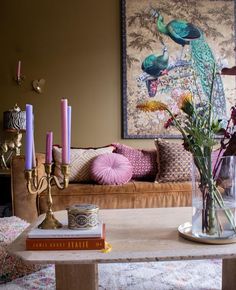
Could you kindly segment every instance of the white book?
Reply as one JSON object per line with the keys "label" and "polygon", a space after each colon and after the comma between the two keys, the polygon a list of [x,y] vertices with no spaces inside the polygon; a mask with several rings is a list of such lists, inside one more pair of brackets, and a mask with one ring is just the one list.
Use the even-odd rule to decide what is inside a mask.
{"label": "white book", "polygon": [[61,220],[59,221],[63,224],[62,228],[56,229],[41,229],[37,228],[38,224],[28,232],[28,238],[91,238],[97,238],[102,237],[103,231],[103,223],[100,221],[98,225],[95,227],[91,229],[85,229],[73,230],[68,228],[68,222],[65,218],[65,220]]}

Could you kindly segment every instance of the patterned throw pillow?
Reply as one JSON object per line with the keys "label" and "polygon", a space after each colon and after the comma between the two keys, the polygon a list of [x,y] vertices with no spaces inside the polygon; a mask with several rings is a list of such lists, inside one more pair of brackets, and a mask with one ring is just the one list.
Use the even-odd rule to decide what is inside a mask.
{"label": "patterned throw pillow", "polygon": [[191,174],[192,154],[184,149],[183,145],[175,142],[168,142],[161,139],[154,140],[158,152],[159,160],[158,164],[160,165],[156,179],[157,182],[169,182],[190,181],[191,179]]}
{"label": "patterned throw pillow", "polygon": [[122,144],[116,143],[115,144],[111,144],[115,147],[115,153],[117,153],[121,154],[127,158],[130,162],[133,167],[133,174],[132,178],[136,180],[145,180],[154,181],[157,173],[157,154],[156,150],[146,150],[133,148]]}
{"label": "patterned throw pillow", "polygon": [[94,180],[95,181],[99,184],[107,185],[119,185],[127,183],[132,177],[132,170],[133,170],[132,166],[129,161],[126,157],[120,154],[114,153],[106,153],[108,154],[103,154],[99,156],[98,156],[93,160],[91,168],[91,175]]}
{"label": "patterned throw pillow", "polygon": [[0,259],[1,263],[0,268],[0,284],[4,283],[29,274],[38,271],[46,266],[30,264],[25,262],[20,258],[16,256],[10,254],[7,250],[8,245],[14,240],[16,239],[18,235],[26,229],[30,225],[24,221],[17,217],[13,216],[13,217],[0,218]]}
{"label": "patterned throw pillow", "polygon": [[[112,153],[115,147],[111,146],[106,146],[108,147],[104,147],[95,149],[71,149],[70,152],[70,174],[69,181],[72,182],[87,182],[91,181],[90,170],[90,168],[92,161],[96,156],[107,153]],[[61,173],[60,167],[62,158],[61,157],[62,149],[55,146],[53,148],[53,155],[55,163],[55,175],[61,180],[63,179],[63,175]]]}

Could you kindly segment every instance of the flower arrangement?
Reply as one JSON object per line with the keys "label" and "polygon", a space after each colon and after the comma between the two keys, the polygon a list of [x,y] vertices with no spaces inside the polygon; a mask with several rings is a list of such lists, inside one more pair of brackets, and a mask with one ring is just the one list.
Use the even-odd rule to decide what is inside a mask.
{"label": "flower arrangement", "polygon": [[[231,123],[234,125],[236,124],[236,108],[232,107],[230,120],[229,118],[226,129],[223,128],[221,121],[214,116],[212,105],[212,99],[214,87],[214,81],[216,73],[214,69],[210,98],[209,102],[196,104],[191,92],[186,92],[181,95],[179,103],[181,114],[173,114],[166,104],[162,102],[153,100],[136,105],[138,109],[148,112],[161,111],[166,111],[170,117],[165,124],[165,129],[174,126],[182,135],[185,149],[192,153],[193,159],[198,172],[195,178],[199,181],[197,190],[201,192],[201,205],[197,215],[201,215],[201,231],[203,235],[214,237],[220,237],[224,236],[224,229],[225,221],[223,224],[219,217],[223,213],[229,225],[231,232],[236,233],[236,229],[234,213],[231,209],[227,208],[223,196],[224,192],[219,181],[219,171],[221,167],[223,158],[220,158],[224,149],[225,151],[224,155],[232,155],[232,144],[236,145],[235,141],[236,137],[235,133],[231,134],[229,131]],[[220,132],[224,133],[216,163],[212,167],[212,154],[213,148],[217,143],[215,135]]]}

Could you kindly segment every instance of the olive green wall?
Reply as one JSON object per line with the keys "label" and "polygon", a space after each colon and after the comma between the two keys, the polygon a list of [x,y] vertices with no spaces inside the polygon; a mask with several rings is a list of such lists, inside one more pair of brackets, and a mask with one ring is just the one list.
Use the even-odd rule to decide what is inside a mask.
{"label": "olive green wall", "polygon": [[[17,103],[23,110],[26,103],[31,103],[34,107],[35,119],[36,151],[44,151],[46,131],[50,130],[54,131],[54,143],[60,143],[60,98],[67,97],[73,109],[72,118],[72,146],[100,146],[113,142],[120,142],[137,147],[154,147],[152,140],[121,140],[121,53],[120,30],[120,0],[71,0],[67,1],[57,0],[1,0],[0,7],[0,33],[1,37],[0,54],[0,91],[1,97],[0,112],[6,111]],[[22,72],[26,77],[22,86],[18,86],[13,80],[18,59],[22,61]],[[44,94],[38,94],[32,90],[31,83],[34,79],[44,78],[46,81]],[[2,112],[0,120],[2,123]]]}

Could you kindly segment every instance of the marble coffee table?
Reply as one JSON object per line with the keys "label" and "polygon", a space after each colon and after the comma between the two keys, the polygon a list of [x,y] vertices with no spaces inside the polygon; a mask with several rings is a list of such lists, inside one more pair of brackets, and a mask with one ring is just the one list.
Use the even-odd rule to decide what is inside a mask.
{"label": "marble coffee table", "polygon": [[[100,217],[106,224],[106,232],[107,240],[112,246],[112,251],[108,253],[104,253],[100,251],[25,251],[25,238],[29,228],[18,237],[11,245],[9,251],[23,258],[25,261],[44,264],[49,263],[54,263],[56,271],[56,290],[62,290],[68,289],[73,290],[93,290],[98,289],[98,284],[97,265],[100,263],[123,263],[159,261],[172,261],[198,259],[223,259],[223,268],[222,289],[226,290],[236,289],[236,244],[220,245],[210,245],[197,243],[186,240],[180,237],[177,230],[179,225],[191,220],[191,208],[155,208],[151,209],[124,209],[100,210]],[[65,211],[58,211],[55,214],[58,219],[67,213]],[[42,215],[39,219],[43,219]]]}

